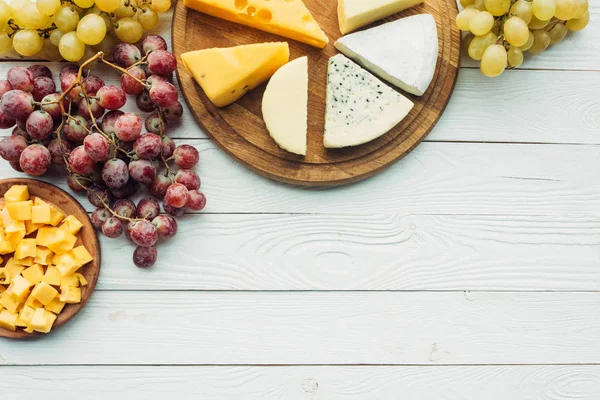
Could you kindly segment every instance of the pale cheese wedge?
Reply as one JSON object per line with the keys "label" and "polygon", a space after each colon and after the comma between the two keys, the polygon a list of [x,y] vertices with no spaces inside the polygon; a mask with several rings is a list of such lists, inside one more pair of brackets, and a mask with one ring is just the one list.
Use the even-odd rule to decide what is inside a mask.
{"label": "pale cheese wedge", "polygon": [[338,17],[340,30],[343,35],[376,21],[387,17],[418,4],[423,3],[423,0],[338,0]]}

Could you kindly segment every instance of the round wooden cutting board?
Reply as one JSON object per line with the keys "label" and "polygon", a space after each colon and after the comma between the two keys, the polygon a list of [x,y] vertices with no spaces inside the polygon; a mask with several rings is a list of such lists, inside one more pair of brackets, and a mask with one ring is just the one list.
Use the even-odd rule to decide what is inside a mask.
{"label": "round wooden cutting board", "polygon": [[[72,215],[82,222],[83,226],[77,236],[76,246],[84,245],[94,259],[78,271],[84,276],[88,284],[81,288],[81,302],[77,304],[67,304],[63,310],[58,316],[52,328],[52,333],[71,319],[84,307],[95,288],[100,270],[100,246],[96,231],[92,225],[88,215],[84,208],[70,195],[61,189],[51,184],[34,179],[22,178],[11,178],[9,179],[0,179],[0,201],[7,190],[14,185],[27,185],[32,198],[38,197],[55,205],[65,215]],[[30,338],[45,335],[37,332],[30,333],[24,332],[23,328],[19,328],[14,332],[0,327],[0,337],[15,338]]]}
{"label": "round wooden cutting board", "polygon": [[[322,50],[305,44],[200,13],[185,7],[182,1],[177,2],[172,25],[173,50],[178,60],[178,78],[182,92],[197,121],[208,135],[225,151],[252,170],[267,177],[287,183],[308,186],[332,186],[350,183],[369,177],[387,167],[413,150],[431,130],[445,109],[457,79],[460,55],[460,33],[455,24],[457,9],[456,0],[425,0],[425,3],[378,22],[369,27],[414,14],[431,13],[438,24],[439,52],[436,71],[428,91],[421,97],[404,94],[416,104],[403,121],[384,136],[361,146],[343,149],[326,149],[323,144],[327,67],[329,58],[338,53],[333,44],[341,36],[338,26],[336,0],[303,0],[331,42]],[[225,47],[273,41],[287,41],[290,46],[290,60],[303,56],[309,56],[309,107],[308,148],[306,157],[297,156],[280,149],[271,138],[262,119],[261,102],[266,83],[260,86],[230,106],[218,108],[211,103],[184,67],[180,55],[185,52],[214,47]]]}

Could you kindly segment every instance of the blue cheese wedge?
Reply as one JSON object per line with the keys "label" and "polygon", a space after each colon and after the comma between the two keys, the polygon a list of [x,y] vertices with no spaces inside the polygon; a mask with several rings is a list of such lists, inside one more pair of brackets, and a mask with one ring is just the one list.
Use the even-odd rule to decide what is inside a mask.
{"label": "blue cheese wedge", "polygon": [[381,78],[409,93],[420,96],[424,94],[430,84],[435,72],[438,55],[438,40],[436,22],[431,14],[419,14],[394,21],[363,31],[344,36],[335,43],[335,47],[347,56]]}
{"label": "blue cheese wedge", "polygon": [[415,104],[394,90],[342,54],[338,54],[329,60],[326,105],[324,144],[326,148],[340,148],[360,145],[371,141],[385,134],[405,118]]}

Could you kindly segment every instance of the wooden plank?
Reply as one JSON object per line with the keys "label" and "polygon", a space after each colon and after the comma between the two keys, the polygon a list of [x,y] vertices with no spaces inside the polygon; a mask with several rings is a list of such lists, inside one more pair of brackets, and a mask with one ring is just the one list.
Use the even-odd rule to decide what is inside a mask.
{"label": "wooden plank", "polygon": [[600,396],[600,366],[476,366],[429,367],[315,366],[271,367],[157,367],[82,366],[53,367],[0,367],[3,378],[3,399],[14,400],[39,397],[44,399],[49,393],[64,400],[76,400],[82,398],[89,400],[103,400],[108,396],[131,399],[162,400],[165,396],[188,399],[192,394],[213,400],[242,399],[246,400],[305,399],[352,400],[358,398],[362,400],[403,399],[435,400],[446,399],[527,400],[531,399],[546,400],[560,399],[581,400],[597,400]]}
{"label": "wooden plank", "polygon": [[196,215],[180,220],[178,235],[169,242],[159,245],[159,260],[151,271],[137,269],[130,260],[135,246],[124,240],[101,239],[104,263],[98,289],[103,290],[523,290],[527,291],[550,290],[599,291],[598,245],[600,241],[600,217],[557,217],[390,215],[355,216],[347,215],[209,215]]}
{"label": "wooden plank", "polygon": [[238,364],[261,365],[335,364],[563,364],[598,363],[600,359],[599,315],[600,297],[599,293],[431,292],[257,292],[108,292],[96,291],[88,305],[69,325],[40,340],[15,342],[1,342],[0,355],[4,364],[14,365],[51,364]]}

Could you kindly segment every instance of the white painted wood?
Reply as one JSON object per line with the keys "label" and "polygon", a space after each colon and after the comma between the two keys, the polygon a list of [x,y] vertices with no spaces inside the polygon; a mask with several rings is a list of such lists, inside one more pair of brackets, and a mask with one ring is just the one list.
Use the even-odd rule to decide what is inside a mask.
{"label": "white painted wood", "polygon": [[333,400],[380,400],[389,399],[448,400],[477,399],[496,400],[555,400],[559,399],[582,400],[597,400],[600,396],[600,366],[530,366],[374,367],[359,366],[231,367],[150,367],[142,366],[122,367],[116,366],[94,367],[53,367],[20,367],[0,368],[3,378],[3,400],[16,400],[47,397],[49,393],[55,398],[66,400],[105,400],[108,396],[120,399],[161,400],[166,397],[186,399],[197,398],[216,400],[242,399],[247,400],[275,400],[279,399],[298,400],[312,399]]}
{"label": "white painted wood", "polygon": [[28,364],[250,364],[254,365],[317,364],[551,364],[597,363],[600,358],[600,294],[596,293],[434,292],[149,292],[98,292],[91,297],[91,301],[72,322],[41,340],[15,342],[0,339],[0,354],[5,364],[17,365]]}
{"label": "white painted wood", "polygon": [[113,240],[101,237],[103,255],[102,272],[97,288],[101,290],[427,290],[569,290],[600,291],[600,269],[597,264],[600,239],[600,217],[556,217],[388,215],[217,215],[189,216],[179,221],[179,234],[169,242],[159,245],[159,261],[150,271],[137,269],[129,258],[135,247],[124,239]]}

